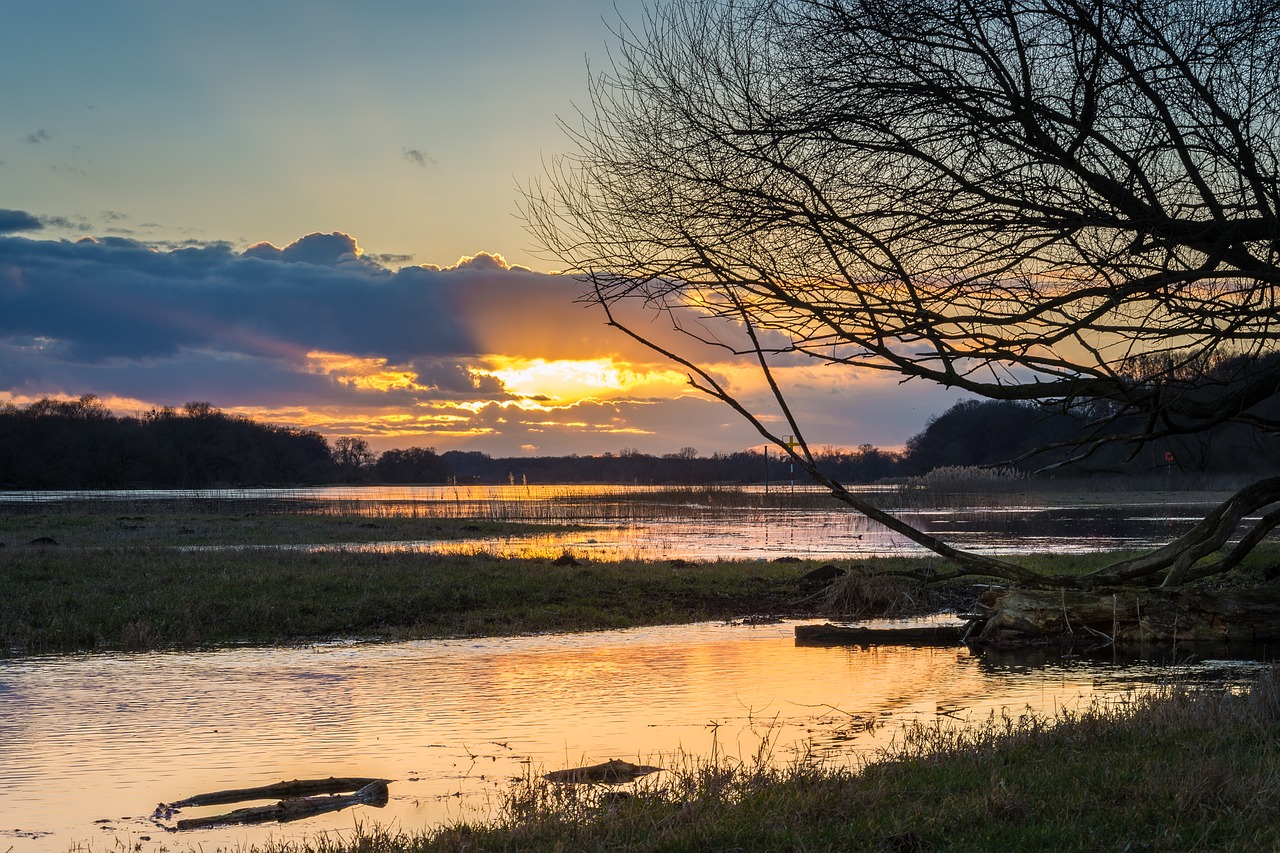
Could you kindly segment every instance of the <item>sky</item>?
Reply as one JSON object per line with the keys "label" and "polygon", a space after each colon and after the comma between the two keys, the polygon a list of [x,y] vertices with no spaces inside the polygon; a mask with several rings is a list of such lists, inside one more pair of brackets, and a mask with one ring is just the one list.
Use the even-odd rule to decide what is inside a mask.
{"label": "sky", "polygon": [[[416,446],[516,455],[741,451],[764,442],[737,414],[690,388],[684,374],[606,326],[598,312],[580,302],[581,287],[535,248],[518,215],[519,192],[571,146],[560,123],[586,103],[588,67],[606,67],[612,29],[642,16],[642,0],[473,0],[469,2],[168,2],[49,0],[6,6],[0,48],[0,404],[95,394],[120,416],[196,401],[264,421],[366,439],[374,450]],[[956,398],[933,388],[798,363],[782,373],[814,446],[900,446]],[[726,362],[711,366],[748,405],[784,433],[757,378]]]}

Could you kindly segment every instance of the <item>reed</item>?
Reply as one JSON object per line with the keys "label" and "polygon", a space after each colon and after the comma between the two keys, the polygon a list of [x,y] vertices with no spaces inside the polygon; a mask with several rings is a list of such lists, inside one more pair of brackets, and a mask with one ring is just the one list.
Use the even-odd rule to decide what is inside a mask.
{"label": "reed", "polygon": [[806,759],[779,768],[764,754],[751,761],[692,761],[620,790],[556,786],[531,774],[513,786],[497,819],[415,832],[362,823],[348,836],[272,842],[251,853],[425,853],[439,851],[556,850],[663,851],[933,851],[1260,850],[1280,847],[1280,681],[1273,669],[1245,689],[1172,686],[1048,718],[1033,714],[995,715],[975,725],[922,724],[860,768],[831,767]]}

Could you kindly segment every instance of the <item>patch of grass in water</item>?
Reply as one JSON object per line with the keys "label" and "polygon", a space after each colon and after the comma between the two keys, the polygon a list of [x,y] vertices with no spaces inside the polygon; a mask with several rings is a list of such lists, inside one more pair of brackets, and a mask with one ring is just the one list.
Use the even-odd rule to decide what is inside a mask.
{"label": "patch of grass in water", "polygon": [[516,536],[579,529],[572,525],[523,523],[488,519],[349,513],[272,512],[238,507],[235,511],[198,511],[139,506],[122,513],[119,507],[80,505],[63,508],[54,507],[40,512],[0,512],[0,543],[17,548],[43,536],[52,539],[61,547],[115,547],[228,546],[368,543],[387,541],[447,540],[501,536]]}

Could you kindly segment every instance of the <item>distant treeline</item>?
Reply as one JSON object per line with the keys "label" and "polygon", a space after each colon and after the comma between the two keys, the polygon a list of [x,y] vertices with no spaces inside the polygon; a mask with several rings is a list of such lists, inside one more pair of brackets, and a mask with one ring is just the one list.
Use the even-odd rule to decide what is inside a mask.
{"label": "distant treeline", "polygon": [[[778,450],[701,455],[691,446],[671,454],[653,455],[630,449],[598,456],[496,457],[473,451],[436,452],[430,448],[392,449],[376,455],[362,438],[342,437],[331,444],[317,432],[269,425],[227,414],[202,401],[151,411],[139,417],[116,417],[92,394],[73,400],[41,400],[24,407],[0,405],[0,489],[184,488],[345,483],[529,483],[737,484],[791,481],[792,465]],[[1012,402],[964,401],[936,417],[898,453],[865,444],[852,450],[822,449],[817,460],[825,472],[848,484],[868,483],[923,474],[937,468],[1007,464],[1039,447],[1066,445],[1088,433],[1085,419]],[[1280,469],[1280,442],[1251,430],[1225,425],[1208,433],[1170,438],[1136,448],[1113,443],[1058,470],[1073,475],[1228,474]],[[1067,449],[1057,449],[1023,459],[1014,466],[1028,472],[1065,460]]]}
{"label": "distant treeline", "polygon": [[92,394],[70,401],[44,399],[22,408],[7,406],[0,409],[0,487],[38,489],[159,487],[196,488],[236,484],[307,484],[329,482],[335,477],[335,467],[326,438],[317,433],[262,424],[222,413],[206,403],[189,403],[182,410],[158,409],[139,417],[116,417]]}

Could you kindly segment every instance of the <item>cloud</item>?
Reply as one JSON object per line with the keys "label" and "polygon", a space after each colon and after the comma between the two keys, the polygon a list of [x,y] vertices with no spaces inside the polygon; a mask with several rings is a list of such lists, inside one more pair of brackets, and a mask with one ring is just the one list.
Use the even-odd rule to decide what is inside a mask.
{"label": "cloud", "polygon": [[32,214],[20,210],[0,209],[0,235],[39,230],[44,227],[40,220]]}
{"label": "cloud", "polygon": [[256,243],[245,250],[244,257],[292,263],[304,263],[322,266],[335,267],[358,262],[363,252],[354,238],[341,232],[333,232],[328,234],[314,233],[303,237],[281,249],[267,242]]}
{"label": "cloud", "polygon": [[[350,234],[309,234],[282,248],[260,242],[239,253],[223,242],[162,250],[118,235],[77,241],[41,241],[11,237],[0,242],[0,339],[41,339],[52,343],[48,352],[69,363],[96,365],[113,360],[139,365],[188,353],[275,359],[301,368],[310,350],[382,358],[397,366],[442,358],[466,359],[496,353],[555,359],[592,357],[626,348],[626,342],[575,303],[577,285],[572,280],[508,266],[498,255],[480,253],[446,269],[413,265],[393,271],[366,257]],[[16,226],[33,220],[12,215]]]}
{"label": "cloud", "polygon": [[406,160],[420,167],[426,167],[430,165],[436,165],[437,161],[426,152],[420,149],[405,149],[402,154]]}
{"label": "cloud", "polygon": [[[480,252],[473,256],[465,256],[459,259],[454,265],[445,268],[446,271],[453,270],[508,270],[513,268],[501,255]],[[521,267],[518,269],[526,269]]]}
{"label": "cloud", "polygon": [[[259,242],[240,252],[225,242],[161,248],[117,235],[69,241],[0,236],[0,399],[83,393],[169,405],[204,399],[230,411],[336,434],[377,436],[380,447],[430,444],[506,453],[528,443],[545,452],[595,453],[632,446],[665,453],[690,444],[706,451],[747,447],[756,437],[727,407],[708,401],[689,388],[682,371],[606,324],[598,307],[580,302],[583,285],[571,278],[509,265],[499,254],[479,252],[447,267],[405,266],[393,271],[365,254],[351,235],[334,232],[309,234],[283,247]],[[781,375],[818,444],[898,444],[949,403],[931,396],[931,385],[905,390],[891,381],[791,361],[779,360]],[[723,351],[681,337],[662,316],[634,305],[619,310],[628,322],[659,342],[708,365],[757,412],[770,411],[769,393],[758,375]],[[0,222],[44,223],[19,211],[7,211]],[[728,338],[733,330],[706,320],[705,330]]]}
{"label": "cloud", "polygon": [[44,216],[39,218],[43,225],[52,228],[82,234],[93,230],[92,224],[86,219],[82,217],[76,218],[61,216]]}
{"label": "cloud", "polygon": [[382,266],[403,266],[409,264],[415,256],[411,254],[376,253],[365,256],[370,260]]}
{"label": "cloud", "polygon": [[25,137],[24,142],[28,144],[42,144],[51,141],[53,137],[49,131],[43,128],[41,128],[30,133]]}

